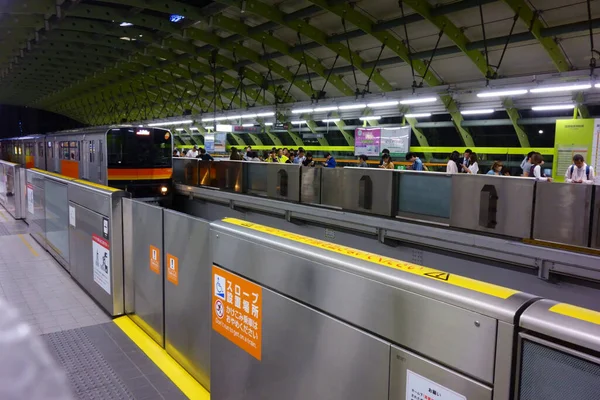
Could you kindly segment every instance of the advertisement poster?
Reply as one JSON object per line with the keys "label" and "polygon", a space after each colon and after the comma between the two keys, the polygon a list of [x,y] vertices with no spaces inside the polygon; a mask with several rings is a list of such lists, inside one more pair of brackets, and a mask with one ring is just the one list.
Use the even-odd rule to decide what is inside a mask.
{"label": "advertisement poster", "polygon": [[214,152],[217,153],[225,153],[226,151],[226,142],[227,134],[225,133],[217,133],[215,134],[214,147]]}
{"label": "advertisement poster", "polygon": [[596,134],[596,120],[592,119],[566,119],[556,121],[556,128],[554,152],[554,158],[552,168],[552,176],[555,181],[560,182],[564,182],[564,177],[567,169],[572,163],[572,157],[576,154],[581,154],[584,158],[586,163],[594,167],[596,162],[593,145]]}
{"label": "advertisement poster", "polygon": [[110,247],[108,241],[96,235],[92,235],[93,267],[93,281],[100,286],[106,293],[111,294],[111,281],[110,258]]}
{"label": "advertisement poster", "polygon": [[381,128],[357,128],[355,131],[355,155],[379,156],[380,151],[381,137]]}
{"label": "advertisement poster", "polygon": [[387,149],[389,150],[391,156],[402,156],[409,152],[411,135],[411,126],[401,126],[403,127],[386,128],[382,128],[380,143],[380,150]]}
{"label": "advertisement poster", "polygon": [[213,134],[206,134],[204,137],[204,144],[206,152],[210,154],[210,153],[214,153],[215,149],[215,135]]}

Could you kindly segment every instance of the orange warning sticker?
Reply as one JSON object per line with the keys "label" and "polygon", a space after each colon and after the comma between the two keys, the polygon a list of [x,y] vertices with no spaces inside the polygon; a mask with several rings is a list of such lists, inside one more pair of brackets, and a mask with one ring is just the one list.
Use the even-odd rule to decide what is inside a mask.
{"label": "orange warning sticker", "polygon": [[167,253],[167,270],[166,268],[167,276],[167,280],[175,285],[178,285],[178,258],[172,255]]}
{"label": "orange warning sticker", "polygon": [[160,251],[157,247],[150,245],[150,250],[149,254],[150,260],[150,270],[157,274],[160,274]]}
{"label": "orange warning sticker", "polygon": [[212,318],[212,328],[233,343],[260,361],[262,346],[262,290],[260,286],[213,265],[213,290],[212,301],[213,305]]}

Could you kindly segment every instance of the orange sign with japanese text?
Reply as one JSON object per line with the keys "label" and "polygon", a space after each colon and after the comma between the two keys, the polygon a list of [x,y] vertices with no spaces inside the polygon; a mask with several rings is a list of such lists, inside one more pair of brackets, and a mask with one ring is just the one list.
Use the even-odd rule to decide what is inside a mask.
{"label": "orange sign with japanese text", "polygon": [[262,353],[262,287],[213,265],[213,290],[212,301],[213,305],[212,318],[212,328],[233,343],[260,361]]}
{"label": "orange sign with japanese text", "polygon": [[160,251],[157,247],[150,245],[150,270],[157,274],[160,274]]}
{"label": "orange sign with japanese text", "polygon": [[167,280],[175,285],[178,285],[178,258],[172,255],[167,253],[167,266],[166,270],[167,274]]}

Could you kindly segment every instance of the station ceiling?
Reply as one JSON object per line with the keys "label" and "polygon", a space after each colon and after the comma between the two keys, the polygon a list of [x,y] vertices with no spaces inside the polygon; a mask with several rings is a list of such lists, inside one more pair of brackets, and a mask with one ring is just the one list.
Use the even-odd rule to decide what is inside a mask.
{"label": "station ceiling", "polygon": [[[0,0],[0,104],[13,104],[45,109],[94,125],[198,114],[218,110],[384,92],[422,86],[427,87],[479,80],[589,69],[592,56],[590,31],[595,42],[600,44],[600,1],[560,0],[357,0],[218,0],[214,1],[126,0],[89,1],[65,0]],[[458,108],[451,96],[443,98],[445,107],[452,113]]]}

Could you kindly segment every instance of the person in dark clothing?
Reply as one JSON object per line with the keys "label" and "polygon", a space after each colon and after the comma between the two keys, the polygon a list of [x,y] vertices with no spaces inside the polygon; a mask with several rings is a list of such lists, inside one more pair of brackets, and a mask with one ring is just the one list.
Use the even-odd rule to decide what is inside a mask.
{"label": "person in dark clothing", "polygon": [[467,169],[470,165],[471,154],[473,153],[471,149],[466,149],[462,158],[459,159],[458,168],[459,173],[467,173],[465,168],[461,167],[464,165]]}
{"label": "person in dark clothing", "polygon": [[388,149],[384,149],[383,148],[382,153],[380,160],[380,164],[379,164],[380,166],[383,165],[384,161],[384,155],[390,155],[390,151]]}
{"label": "person in dark clothing", "polygon": [[214,161],[214,159],[211,155],[206,152],[205,148],[200,148],[200,153],[198,157],[200,159],[204,161]]}
{"label": "person in dark clothing", "polygon": [[315,161],[313,160],[313,156],[311,152],[306,153],[306,157],[302,163],[303,166],[308,167],[314,167],[315,165]]}

